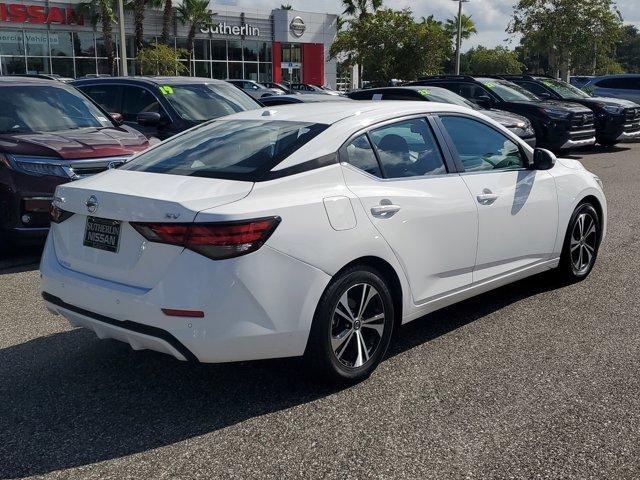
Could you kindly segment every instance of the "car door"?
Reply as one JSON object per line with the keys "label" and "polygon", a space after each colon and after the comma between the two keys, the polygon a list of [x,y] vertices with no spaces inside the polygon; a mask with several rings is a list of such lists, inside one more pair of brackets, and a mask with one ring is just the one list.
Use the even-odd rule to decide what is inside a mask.
{"label": "car door", "polygon": [[120,85],[103,84],[98,85],[79,86],[79,89],[102,107],[108,113],[122,113],[122,89]]}
{"label": "car door", "polygon": [[368,217],[393,250],[406,273],[415,303],[422,303],[468,286],[471,282],[476,253],[477,231],[477,208],[464,182],[457,173],[448,173],[453,165],[448,165],[428,121],[424,118],[410,118],[379,126],[359,135],[342,148],[340,153],[347,186],[359,199]]}
{"label": "car door", "polygon": [[458,115],[441,115],[440,120],[450,139],[451,147],[464,171],[461,176],[476,202],[479,216],[478,251],[473,277],[474,284],[549,260],[553,252],[558,230],[558,202],[555,182],[550,172],[527,169],[528,160],[516,141],[494,127],[474,118]]}

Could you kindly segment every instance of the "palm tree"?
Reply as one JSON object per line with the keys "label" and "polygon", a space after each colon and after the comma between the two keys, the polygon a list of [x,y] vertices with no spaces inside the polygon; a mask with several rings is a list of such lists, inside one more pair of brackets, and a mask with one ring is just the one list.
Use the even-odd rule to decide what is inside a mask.
{"label": "palm tree", "polygon": [[[461,38],[465,40],[469,39],[472,35],[477,34],[477,30],[474,22],[470,16],[463,13],[461,17],[462,23]],[[458,17],[457,15],[452,19],[448,19],[445,25],[445,29],[452,37],[457,35],[458,27]]]}
{"label": "palm tree", "polygon": [[161,43],[168,44],[171,33],[171,26],[173,14],[173,5],[172,0],[164,0],[163,19],[162,33],[160,39]]}
{"label": "palm tree", "polygon": [[105,52],[109,66],[111,75],[116,74],[116,63],[115,44],[113,34],[113,24],[116,23],[115,5],[113,0],[89,0],[78,5],[78,11],[80,15],[89,17],[90,21],[94,28],[100,23],[102,33],[104,40]]}
{"label": "palm tree", "polygon": [[292,5],[288,4],[281,4],[280,10],[293,10]]}
{"label": "palm tree", "polygon": [[127,8],[133,11],[134,17],[134,40],[136,52],[144,47],[144,25],[145,11],[146,7],[158,7],[162,5],[162,0],[130,0],[126,5]]}
{"label": "palm tree", "polygon": [[371,13],[374,13],[382,7],[383,0],[342,0],[342,3],[345,8],[343,13],[352,17],[357,17],[361,19],[365,17]]}
{"label": "palm tree", "polygon": [[182,4],[178,6],[176,12],[178,20],[185,25],[189,25],[189,31],[187,39],[187,49],[190,67],[189,70],[193,74],[192,62],[191,61],[197,27],[213,24],[213,16],[217,15],[208,9],[209,0],[184,0]]}

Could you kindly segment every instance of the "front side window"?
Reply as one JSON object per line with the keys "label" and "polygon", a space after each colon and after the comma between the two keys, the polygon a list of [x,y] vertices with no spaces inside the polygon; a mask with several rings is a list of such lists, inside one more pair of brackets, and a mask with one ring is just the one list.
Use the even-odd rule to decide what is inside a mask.
{"label": "front side window", "polygon": [[361,135],[349,143],[345,149],[346,156],[345,160],[354,166],[370,174],[379,177],[383,177],[376,157],[372,147],[366,135]]}
{"label": "front side window", "polygon": [[164,93],[165,97],[174,108],[180,117],[187,121],[200,122],[243,111],[260,108],[259,104],[233,86],[226,84],[193,84],[191,85],[173,85],[168,88],[161,89]]}
{"label": "front side window", "polygon": [[50,132],[91,128],[112,127],[113,123],[93,104],[81,94],[73,89],[68,87],[49,85],[34,85],[32,86],[12,86],[0,87],[0,133]]}
{"label": "front side window", "polygon": [[121,107],[121,87],[117,85],[108,85],[97,85],[86,87],[78,87],[86,94],[108,112],[113,113],[120,113]]}
{"label": "front side window", "polygon": [[154,95],[144,88],[131,86],[125,86],[123,89],[123,104],[122,113],[124,120],[136,122],[139,113],[143,113],[152,112],[161,113],[161,108],[157,99]]}
{"label": "front side window", "polygon": [[388,125],[371,131],[370,136],[377,150],[385,176],[389,178],[396,178],[443,174],[447,172],[442,155],[426,119],[412,119]]}
{"label": "front side window", "polygon": [[120,168],[128,170],[188,176],[215,178],[223,178],[249,181],[269,170],[326,129],[328,125],[285,121],[233,120],[221,120],[198,127],[166,141],[157,147],[138,156]]}
{"label": "front side window", "polygon": [[455,146],[460,160],[466,171],[506,170],[523,168],[525,164],[518,145],[494,129],[478,121],[466,117],[444,116],[441,119]]}

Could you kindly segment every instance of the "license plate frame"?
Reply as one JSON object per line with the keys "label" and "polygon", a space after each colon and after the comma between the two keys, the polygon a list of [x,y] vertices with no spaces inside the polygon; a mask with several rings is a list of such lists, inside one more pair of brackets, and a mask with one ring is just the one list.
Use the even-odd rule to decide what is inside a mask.
{"label": "license plate frame", "polygon": [[121,228],[122,222],[118,220],[105,219],[98,217],[88,216],[85,224],[83,244],[84,246],[112,253],[117,253],[119,249],[119,245],[121,234]]}

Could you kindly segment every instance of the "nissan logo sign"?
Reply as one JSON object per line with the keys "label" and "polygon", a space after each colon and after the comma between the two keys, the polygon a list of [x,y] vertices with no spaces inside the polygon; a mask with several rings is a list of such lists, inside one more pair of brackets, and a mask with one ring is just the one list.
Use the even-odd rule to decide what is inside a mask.
{"label": "nissan logo sign", "polygon": [[302,18],[297,16],[291,20],[290,25],[290,30],[292,34],[296,37],[302,37],[306,30],[306,26]]}
{"label": "nissan logo sign", "polygon": [[97,197],[93,195],[89,197],[85,203],[86,206],[89,213],[95,213],[98,208],[98,202]]}

